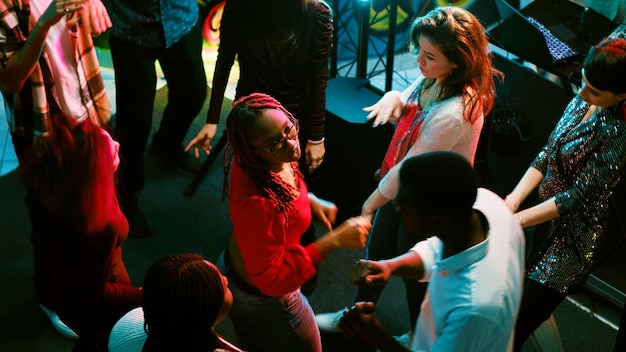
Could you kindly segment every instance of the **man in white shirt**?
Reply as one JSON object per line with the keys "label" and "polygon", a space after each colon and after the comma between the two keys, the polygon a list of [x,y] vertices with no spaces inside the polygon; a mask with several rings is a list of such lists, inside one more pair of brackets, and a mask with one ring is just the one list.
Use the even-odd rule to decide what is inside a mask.
{"label": "man in white shirt", "polygon": [[[433,235],[428,239],[418,243],[407,253],[389,260],[360,262],[361,273],[357,274],[359,285],[375,285],[384,283],[393,275],[428,282],[428,290],[423,302],[411,346],[411,351],[488,351],[499,352],[512,350],[513,330],[519,309],[524,273],[524,235],[518,221],[500,197],[491,191],[478,187],[474,171],[466,159],[452,152],[443,151],[423,154],[407,160],[400,171],[400,186],[395,200],[397,209],[403,223],[410,233],[418,236]],[[339,324],[340,330],[349,338],[359,337],[382,351],[408,351],[386,332],[376,318],[373,302],[359,302],[345,313]]]}

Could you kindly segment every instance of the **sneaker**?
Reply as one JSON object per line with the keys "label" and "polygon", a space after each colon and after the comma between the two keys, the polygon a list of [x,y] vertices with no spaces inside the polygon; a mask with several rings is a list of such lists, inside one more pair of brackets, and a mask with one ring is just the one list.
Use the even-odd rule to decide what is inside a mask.
{"label": "sneaker", "polygon": [[60,319],[57,314],[53,311],[40,304],[40,308],[46,315],[50,321],[55,330],[61,335],[66,338],[72,340],[78,340],[79,336],[70,328],[64,323]]}
{"label": "sneaker", "polygon": [[412,341],[412,337],[413,335],[412,331],[411,331],[399,336],[393,336],[394,339],[404,347],[408,349],[410,349]]}
{"label": "sneaker", "polygon": [[339,333],[338,324],[345,311],[347,311],[347,308],[344,308],[336,312],[328,313],[315,314],[315,319],[318,326],[320,332],[329,333]]}
{"label": "sneaker", "polygon": [[141,210],[138,205],[138,198],[136,192],[126,192],[126,194],[120,196],[120,204],[122,211],[127,219],[129,226],[129,235],[139,238],[143,238],[149,236],[152,232],[152,225],[148,218]]}
{"label": "sneaker", "polygon": [[180,145],[179,147],[172,150],[168,150],[157,146],[153,142],[148,149],[148,155],[163,166],[175,168],[179,172],[188,176],[194,176],[200,172],[201,164],[199,160],[190,152],[184,152],[184,146]]}

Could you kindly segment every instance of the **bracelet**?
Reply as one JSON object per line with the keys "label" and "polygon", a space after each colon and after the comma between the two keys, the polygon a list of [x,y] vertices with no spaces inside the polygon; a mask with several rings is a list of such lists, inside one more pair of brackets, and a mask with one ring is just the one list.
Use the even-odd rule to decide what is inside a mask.
{"label": "bracelet", "polygon": [[310,139],[308,139],[308,143],[313,144],[320,144],[324,142],[325,140],[325,139],[323,136],[320,140],[316,140],[314,141]]}

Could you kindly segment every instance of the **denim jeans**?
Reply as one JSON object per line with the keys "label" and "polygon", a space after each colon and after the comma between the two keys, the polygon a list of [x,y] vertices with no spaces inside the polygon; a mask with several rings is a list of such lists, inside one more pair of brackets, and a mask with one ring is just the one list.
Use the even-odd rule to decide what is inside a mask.
{"label": "denim jeans", "polygon": [[[313,311],[307,299],[299,290],[277,297],[250,294],[235,283],[236,280],[229,280],[229,287],[233,296],[233,305],[229,314],[238,338],[238,345],[249,352],[264,351],[280,352],[305,351],[322,352],[320,333],[316,324]],[[217,259],[217,266],[230,278],[233,274],[226,266],[224,259],[224,252]]]}
{"label": "denim jeans", "polygon": [[[366,248],[366,259],[371,260],[379,260],[392,258],[405,253],[409,250],[421,239],[413,235],[409,234],[401,223],[399,218],[392,203],[390,202],[378,210],[375,217]],[[414,280],[404,279],[405,293],[409,311],[411,329],[414,329],[426,289],[426,284]],[[358,286],[355,294],[354,303],[364,301],[377,302],[386,285],[379,286],[367,287]]]}

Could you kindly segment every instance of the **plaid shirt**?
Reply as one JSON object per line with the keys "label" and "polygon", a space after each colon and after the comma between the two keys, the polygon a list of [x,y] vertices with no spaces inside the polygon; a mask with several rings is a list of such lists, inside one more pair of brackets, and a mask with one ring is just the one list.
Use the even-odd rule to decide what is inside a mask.
{"label": "plaid shirt", "polygon": [[[7,117],[12,134],[17,133],[27,137],[45,132],[46,121],[52,116],[61,112],[59,101],[47,53],[45,49],[40,57],[39,62],[19,93],[12,94],[3,92],[5,103],[8,108]],[[81,93],[81,102],[88,112],[83,116],[73,116],[80,121],[89,117],[98,125],[105,125],[111,117],[111,107],[102,78],[96,53],[90,33],[79,24],[70,30],[76,35],[76,57],[78,77]],[[0,5],[0,64],[5,64],[9,57],[21,48],[27,38],[29,32],[30,0],[1,0]]]}

